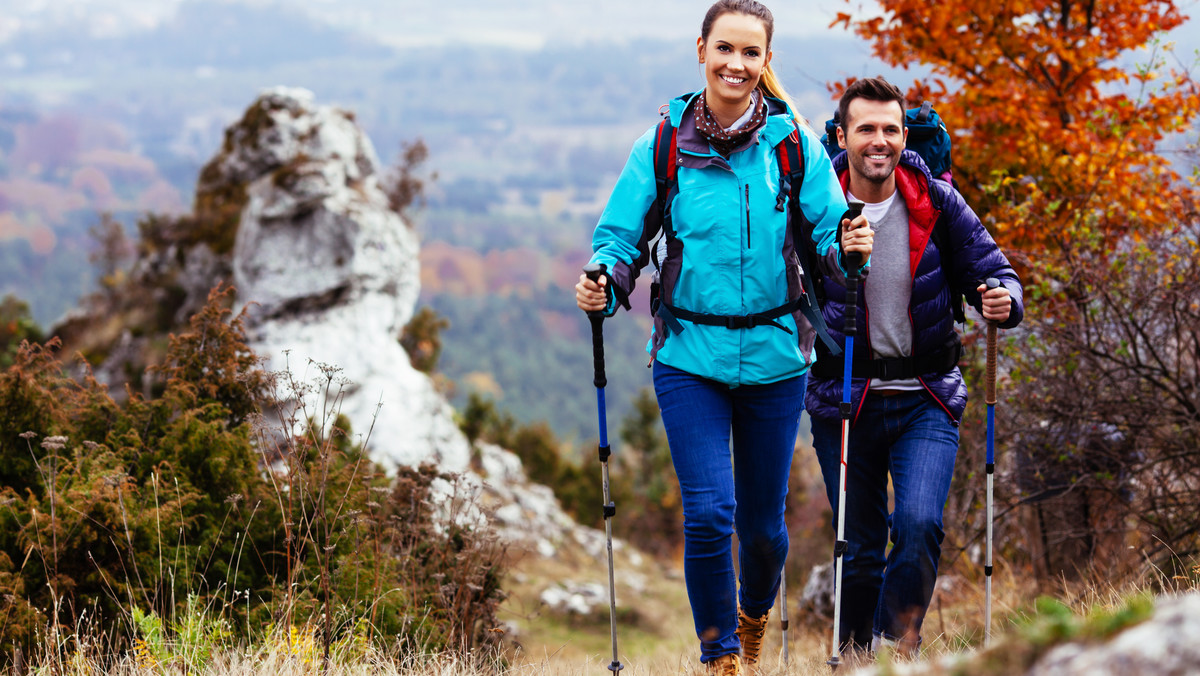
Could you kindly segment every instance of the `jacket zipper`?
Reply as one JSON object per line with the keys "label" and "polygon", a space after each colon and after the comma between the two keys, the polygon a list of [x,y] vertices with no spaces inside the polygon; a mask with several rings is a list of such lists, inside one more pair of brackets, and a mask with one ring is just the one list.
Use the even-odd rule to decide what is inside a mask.
{"label": "jacket zipper", "polygon": [[746,233],[747,237],[746,242],[747,249],[751,248],[751,238],[750,215],[750,195],[749,184],[745,184],[745,203],[746,225]]}

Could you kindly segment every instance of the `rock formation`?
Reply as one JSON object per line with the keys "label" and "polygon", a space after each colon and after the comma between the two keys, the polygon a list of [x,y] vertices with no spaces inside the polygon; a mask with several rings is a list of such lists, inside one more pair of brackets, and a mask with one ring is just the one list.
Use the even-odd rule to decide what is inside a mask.
{"label": "rock formation", "polygon": [[1143,623],[1125,630],[1103,645],[1091,645],[1072,642],[1058,646],[1045,655],[1027,672],[1028,676],[1072,675],[1105,676],[1187,674],[1200,673],[1200,594],[1192,593],[1180,596],[1161,598],[1151,618]]}
{"label": "rock formation", "polygon": [[[603,533],[578,526],[564,513],[549,488],[528,482],[519,459],[507,450],[481,443],[472,464],[472,449],[454,421],[452,409],[425,374],[414,369],[398,338],[413,315],[419,292],[418,237],[389,206],[374,149],[350,112],[316,104],[310,91],[277,87],[261,94],[240,119],[227,129],[223,146],[200,173],[193,213],[179,218],[151,216],[143,223],[139,254],[124,283],[90,297],[53,331],[64,340],[64,353],[83,352],[95,377],[120,397],[126,384],[151,397],[156,383],[143,375],[147,365],[160,363],[166,333],[179,333],[218,283],[232,283],[237,288],[237,311],[244,309],[248,344],[270,372],[288,372],[300,388],[281,387],[279,394],[314,411],[325,405],[349,418],[353,436],[366,442],[371,457],[385,466],[435,464],[444,471],[463,474],[503,539],[549,556],[565,545],[599,559],[604,556]],[[332,382],[332,398],[304,388],[327,378]]]}
{"label": "rock formation", "polygon": [[367,438],[372,457],[387,464],[413,465],[430,460],[449,472],[467,470],[470,456],[468,445],[454,423],[452,409],[434,389],[429,378],[414,369],[398,341],[405,324],[411,319],[419,291],[417,236],[391,208],[379,182],[379,163],[370,142],[347,111],[314,104],[309,91],[278,88],[263,93],[240,122],[229,129],[221,152],[205,167],[197,191],[197,204],[219,203],[218,195],[241,206],[232,254],[233,281],[240,302],[247,307],[248,342],[273,372],[288,369],[303,382],[320,375],[319,365],[337,366],[344,383],[339,409],[349,418],[356,436]]}
{"label": "rock formation", "polygon": [[[858,676],[938,676],[948,674],[979,674],[1020,673],[1026,676],[1123,676],[1131,674],[1150,676],[1200,673],[1200,593],[1194,591],[1179,595],[1158,597],[1151,617],[1102,641],[1069,641],[1052,648],[1024,665],[1014,664],[1013,655],[1033,654],[1027,647],[1015,642],[1022,640],[1015,635],[1004,636],[989,649],[981,652],[945,655],[931,661],[874,665],[852,672]],[[997,664],[1006,664],[1002,672],[997,669]],[[998,653],[1008,659],[998,659]]]}

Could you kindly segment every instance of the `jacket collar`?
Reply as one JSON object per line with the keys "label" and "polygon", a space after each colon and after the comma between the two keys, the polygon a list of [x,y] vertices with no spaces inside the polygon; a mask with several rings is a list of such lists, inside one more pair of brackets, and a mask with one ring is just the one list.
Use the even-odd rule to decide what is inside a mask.
{"label": "jacket collar", "polygon": [[[933,178],[926,164],[917,152],[907,148],[902,151],[900,161],[895,171],[897,189],[901,194],[910,212],[915,208],[919,209],[924,205],[932,208],[930,193],[930,186]],[[844,192],[848,190],[849,169],[848,154],[843,150],[833,158],[832,163]]]}
{"label": "jacket collar", "polygon": [[[695,128],[693,108],[699,96],[700,90],[674,98],[669,105],[669,118],[672,125],[678,130],[677,145],[683,151],[699,155],[716,155],[708,143]],[[774,97],[764,96],[768,109],[768,117],[765,124],[751,136],[750,144],[759,139],[774,147],[795,130],[794,116],[784,102]]]}
{"label": "jacket collar", "polygon": [[[905,203],[909,217],[909,244],[910,270],[915,277],[920,262],[941,212],[934,204],[931,194],[932,176],[918,153],[906,148],[902,153],[900,161],[895,171],[897,189]],[[848,192],[849,166],[847,153],[843,151],[833,159],[833,164],[844,194]]]}

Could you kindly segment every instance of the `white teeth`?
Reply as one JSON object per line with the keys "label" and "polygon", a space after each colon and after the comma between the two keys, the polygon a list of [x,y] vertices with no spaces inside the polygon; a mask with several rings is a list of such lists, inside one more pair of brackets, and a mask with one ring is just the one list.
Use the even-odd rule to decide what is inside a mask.
{"label": "white teeth", "polygon": [[866,156],[870,159],[877,160],[882,160],[887,159],[887,155],[881,155],[875,154],[877,155],[868,155]]}
{"label": "white teeth", "polygon": [[724,80],[732,84],[740,84],[745,82],[745,78],[736,78],[728,76],[721,76]]}

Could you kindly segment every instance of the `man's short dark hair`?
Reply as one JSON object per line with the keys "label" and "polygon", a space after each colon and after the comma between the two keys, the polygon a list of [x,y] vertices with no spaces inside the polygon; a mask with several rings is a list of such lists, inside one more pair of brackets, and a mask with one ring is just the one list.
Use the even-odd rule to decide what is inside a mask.
{"label": "man's short dark hair", "polygon": [[[899,88],[889,82],[881,76],[877,77],[860,79],[850,85],[843,94],[839,102],[837,114],[840,126],[844,131],[848,131],[847,126],[848,109],[852,100],[860,98],[872,101],[885,102],[894,101],[898,102],[902,111],[905,107],[905,98]],[[902,127],[904,123],[902,114]]]}

